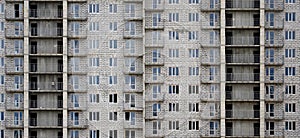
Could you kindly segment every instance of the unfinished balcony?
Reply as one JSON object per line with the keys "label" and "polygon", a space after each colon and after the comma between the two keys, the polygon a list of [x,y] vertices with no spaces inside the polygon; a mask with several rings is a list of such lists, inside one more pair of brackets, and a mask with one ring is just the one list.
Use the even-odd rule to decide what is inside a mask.
{"label": "unfinished balcony", "polygon": [[243,0],[226,0],[225,6],[226,10],[248,10],[246,11],[253,10],[259,10],[260,6],[260,0],[245,0],[247,1]]}
{"label": "unfinished balcony", "polygon": [[[32,128],[30,129],[29,130],[29,137],[27,138],[63,138],[63,134],[62,129],[42,129],[36,128]],[[79,133],[81,133],[80,131]]]}
{"label": "unfinished balcony", "polygon": [[201,1],[200,7],[201,11],[205,12],[209,12],[218,11],[220,10],[220,5],[221,5],[220,1]]}
{"label": "unfinished balcony", "polygon": [[265,10],[268,11],[283,11],[284,9],[284,1],[282,0],[274,0],[270,1],[265,1]]}
{"label": "unfinished balcony", "polygon": [[32,38],[44,38],[51,39],[62,38],[63,34],[63,30],[62,23],[58,23],[56,24],[52,23],[48,24],[44,22],[40,22],[42,23],[31,23],[30,26],[30,31],[29,36]]}
{"label": "unfinished balcony", "polygon": [[242,47],[257,46],[260,44],[260,37],[258,35],[254,36],[233,36],[227,35],[226,38],[226,46],[237,47]]}
{"label": "unfinished balcony", "polygon": [[164,11],[165,7],[165,2],[163,1],[158,1],[160,0],[154,1],[148,0],[150,1],[145,1],[145,4],[143,5],[147,5],[145,7],[145,11],[148,12],[153,12]]}
{"label": "unfinished balcony", "polygon": [[32,118],[30,118],[29,121],[29,128],[41,128],[39,129],[46,128],[62,128],[63,120],[62,118],[56,118],[52,120],[53,119],[49,119],[49,115],[48,117],[44,116],[46,117]]}
{"label": "unfinished balcony", "polygon": [[30,56],[47,56],[45,57],[54,56],[62,56],[63,52],[63,46],[62,41],[57,41],[45,39],[46,40],[32,40],[31,39],[29,48],[30,46],[29,52]]}
{"label": "unfinished balcony", "polygon": [[282,55],[275,55],[271,56],[266,56],[265,61],[265,65],[269,65],[273,66],[276,65],[280,65],[278,66],[284,65],[284,56]]}
{"label": "unfinished balcony", "polygon": [[260,98],[260,91],[245,91],[247,92],[241,91],[226,91],[226,101],[235,102],[258,102]]}
{"label": "unfinished balcony", "polygon": [[152,30],[163,30],[165,27],[165,19],[162,19],[161,16],[162,13],[158,13],[160,14],[153,15],[149,15],[145,17],[145,29]]}
{"label": "unfinished balcony", "polygon": [[250,122],[246,121],[248,122],[226,122],[225,125],[225,133],[226,137],[237,137],[241,138],[242,137],[246,137],[259,138],[260,134],[260,126],[259,122]]}
{"label": "unfinished balcony", "polygon": [[260,115],[260,111],[258,110],[247,110],[243,109],[245,110],[226,110],[226,119],[251,119],[249,120],[255,119],[259,119]]}
{"label": "unfinished balcony", "polygon": [[33,74],[62,74],[63,70],[63,64],[53,63],[49,63],[45,62],[44,64],[42,63],[30,63],[30,73]]}
{"label": "unfinished balcony", "polygon": [[34,94],[30,95],[29,106],[30,110],[37,110],[41,111],[54,110],[62,110],[63,106],[63,97],[61,95],[47,94],[41,94],[37,95]]}
{"label": "unfinished balcony", "polygon": [[226,73],[226,81],[233,83],[239,83],[258,82],[260,79],[260,73]]}
{"label": "unfinished balcony", "polygon": [[258,54],[226,54],[226,64],[231,65],[258,65],[260,62],[260,55]]}
{"label": "unfinished balcony", "polygon": [[259,13],[251,12],[241,12],[235,13],[237,12],[234,12],[230,13],[226,13],[226,28],[235,29],[259,29],[260,27],[260,17]]}
{"label": "unfinished balcony", "polygon": [[63,10],[61,6],[61,9],[55,9],[57,10],[53,9],[29,9],[29,19],[32,20],[47,20],[62,19],[63,15]]}
{"label": "unfinished balcony", "polygon": [[57,81],[49,82],[37,82],[31,81],[33,82],[29,82],[30,88],[29,86],[29,90],[33,92],[33,91],[40,92],[59,92],[63,90],[63,82],[55,82]]}

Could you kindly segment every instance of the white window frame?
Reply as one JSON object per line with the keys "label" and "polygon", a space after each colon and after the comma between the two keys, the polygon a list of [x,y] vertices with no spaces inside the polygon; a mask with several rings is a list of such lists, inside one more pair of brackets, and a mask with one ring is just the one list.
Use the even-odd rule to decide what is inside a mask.
{"label": "white window frame", "polygon": [[116,85],[117,83],[117,75],[111,75],[110,74],[109,78],[108,82],[109,80],[108,84],[111,85]]}
{"label": "white window frame", "polygon": [[109,112],[109,116],[108,119],[109,117],[109,121],[118,121],[118,112]]}
{"label": "white window frame", "polygon": [[161,94],[161,85],[152,85],[152,98],[155,99],[159,97],[157,96]]}
{"label": "white window frame", "polygon": [[109,13],[117,13],[118,9],[118,5],[116,4],[109,4]]}
{"label": "white window frame", "polygon": [[100,83],[100,76],[98,75],[94,75],[96,76],[89,76],[89,84],[92,85],[99,85]]}
{"label": "white window frame", "polygon": [[100,12],[100,5],[98,4],[89,4],[89,10],[88,10],[90,14],[99,14]]}
{"label": "white window frame", "polygon": [[176,121],[172,120],[174,121],[169,121],[169,130],[170,130],[174,131],[179,130],[180,124],[179,126],[179,121]]}
{"label": "white window frame", "polygon": [[169,22],[179,22],[179,13],[169,13]]}

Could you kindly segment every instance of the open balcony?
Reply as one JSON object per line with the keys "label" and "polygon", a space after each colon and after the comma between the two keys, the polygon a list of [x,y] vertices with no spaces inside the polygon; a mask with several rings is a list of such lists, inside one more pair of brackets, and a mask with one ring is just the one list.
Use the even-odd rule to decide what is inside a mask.
{"label": "open balcony", "polygon": [[29,9],[29,18],[32,19],[62,19],[63,15],[63,9],[59,9],[55,10],[51,9]]}
{"label": "open balcony", "polygon": [[57,73],[61,74],[63,71],[63,64],[53,63],[46,63],[42,64],[34,63],[30,63],[30,73],[41,74],[45,74],[49,73],[50,74]]}
{"label": "open balcony", "polygon": [[236,122],[226,122],[226,126],[225,131],[226,137],[259,137],[260,133],[259,134],[260,130],[259,123],[248,122],[242,123],[237,124]]}
{"label": "open balcony", "polygon": [[150,109],[146,109],[147,111],[146,112],[145,119],[150,120],[164,119],[165,113],[162,109],[158,110],[157,112],[153,112],[152,109],[152,107],[147,107]]}
{"label": "open balcony", "polygon": [[29,127],[32,128],[62,128],[63,123],[63,119],[61,118],[55,118],[49,119],[49,117],[43,116],[45,117],[41,117],[35,118],[31,117],[29,120]]}
{"label": "open balcony", "polygon": [[284,40],[285,42],[284,37],[285,36],[280,35],[282,34],[277,33],[273,34],[275,35],[274,38],[270,38],[272,37],[268,38],[268,37],[266,38],[265,39],[265,47],[266,47],[278,48],[276,47],[281,48],[284,46]]}
{"label": "open balcony", "polygon": [[226,63],[229,64],[250,64],[259,63],[260,61],[260,55],[258,54],[226,54]]}
{"label": "open balcony", "polygon": [[55,100],[51,99],[53,100],[44,100],[46,101],[40,100],[32,100],[28,101],[30,102],[29,106],[31,109],[29,110],[62,110],[63,106],[63,100]]}
{"label": "open balcony", "polygon": [[35,38],[57,38],[62,37],[63,33],[63,28],[61,27],[57,27],[59,28],[54,27],[51,29],[50,30],[51,26],[50,28],[46,28],[42,29],[41,27],[39,28],[35,28],[31,27],[30,32],[30,37]]}
{"label": "open balcony", "polygon": [[33,56],[61,56],[63,53],[63,45],[61,44],[57,44],[55,43],[54,45],[54,41],[49,41],[43,40],[47,42],[48,42],[48,46],[47,44],[43,45],[45,44],[35,45],[34,43],[36,42],[32,42],[32,44],[30,46],[30,55]]}
{"label": "open balcony", "polygon": [[248,81],[246,82],[251,81],[259,81],[260,79],[260,73],[226,73],[226,81],[234,81],[239,82]]}
{"label": "open balcony", "polygon": [[226,39],[226,45],[229,46],[248,46],[259,45],[260,43],[260,37],[258,36],[233,36],[233,37],[231,36],[227,36]]}
{"label": "open balcony", "polygon": [[226,118],[229,119],[259,119],[260,115],[260,111],[258,110],[226,110]]}
{"label": "open balcony", "polygon": [[63,82],[56,82],[52,81],[54,82],[29,82],[30,88],[29,86],[29,90],[34,91],[59,91],[63,90]]}
{"label": "open balcony", "polygon": [[260,7],[260,1],[258,0],[245,0],[247,1],[243,0],[226,0],[225,7],[225,8],[235,10],[246,10],[253,9],[251,10],[257,9],[257,11]]}
{"label": "open balcony", "polygon": [[216,83],[220,82],[220,75],[218,74],[206,74],[208,75],[202,74],[201,77],[201,82],[204,83]]}
{"label": "open balcony", "polygon": [[258,91],[241,92],[237,91],[226,91],[226,100],[229,101],[247,101],[245,102],[254,101],[259,101],[260,97],[260,92]]}
{"label": "open balcony", "polygon": [[235,13],[227,13],[226,16],[226,28],[239,28],[243,29],[248,28],[259,28],[260,26],[260,18],[259,13],[243,12],[237,14]]}

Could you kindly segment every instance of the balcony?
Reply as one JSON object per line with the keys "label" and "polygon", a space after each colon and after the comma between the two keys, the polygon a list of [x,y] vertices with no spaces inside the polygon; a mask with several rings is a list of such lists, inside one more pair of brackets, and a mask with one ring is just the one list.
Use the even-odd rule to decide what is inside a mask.
{"label": "balcony", "polygon": [[145,18],[145,29],[154,30],[163,30],[165,27],[165,21],[164,21],[165,19],[153,17],[152,16],[148,17],[150,16],[146,17]]}
{"label": "balcony", "polygon": [[[24,55],[24,51],[23,47],[19,47],[17,50],[15,47],[5,47],[5,56],[18,57],[16,56],[23,57]],[[14,45],[14,43],[8,43],[10,44],[6,44],[9,45]]]}
{"label": "balcony", "polygon": [[273,56],[271,57],[269,56],[265,58],[265,64],[268,65],[283,65],[284,63],[284,56],[282,55],[275,55],[277,56]]}
{"label": "balcony", "polygon": [[284,20],[276,20],[276,19],[275,17],[275,21],[272,22],[268,21],[265,22],[265,28],[268,29],[283,29],[284,27]]}
{"label": "balcony", "polygon": [[157,38],[153,38],[153,34],[151,33],[146,33],[145,42],[145,47],[148,48],[155,47],[159,48],[163,48],[165,44],[165,38],[163,36],[156,39]]}
{"label": "balcony", "polygon": [[141,62],[140,64],[138,63],[134,64],[137,66],[132,67],[126,66],[123,68],[123,72],[124,74],[135,75],[142,75],[143,73],[143,68]]}
{"label": "balcony", "polygon": [[273,0],[275,1],[270,2],[272,1],[266,1],[265,4],[265,10],[268,11],[280,11],[284,10],[284,4],[283,0]]}
{"label": "balcony", "polygon": [[212,3],[209,1],[201,1],[200,7],[201,11],[209,11],[207,12],[212,11],[219,11],[220,9],[220,4],[221,6],[220,1],[213,1],[216,3]]}
{"label": "balcony", "polygon": [[6,86],[6,91],[15,92],[23,92],[24,90],[24,85],[22,84],[18,84],[11,81],[7,82],[6,81],[5,88]]}
{"label": "balcony", "polygon": [[[71,56],[76,57],[74,56],[78,57],[83,56],[84,57],[88,55],[89,51],[87,48],[80,48],[78,49],[72,49],[68,50],[68,56]],[[97,50],[93,51],[93,52],[97,52],[95,51]]]}
{"label": "balcony", "polygon": [[51,46],[47,45],[48,46],[42,45],[37,46],[35,45],[31,45],[30,48],[30,55],[33,56],[61,56],[63,53],[63,46],[61,45],[54,45],[53,46],[49,45]]}
{"label": "balcony", "polygon": [[46,92],[53,91],[62,91],[63,89],[63,82],[29,82],[30,85],[29,90],[32,91],[39,91],[37,92],[44,91],[48,91]]}
{"label": "balcony", "polygon": [[220,92],[218,91],[212,91],[214,92],[206,91],[202,91],[201,93],[200,100],[203,101],[207,102],[210,101],[220,101]]}
{"label": "balcony", "polygon": [[24,122],[21,118],[21,120],[16,120],[11,117],[10,118],[6,117],[8,118],[5,118],[5,127],[8,128],[23,128],[24,126]]}
{"label": "balcony", "polygon": [[145,102],[163,102],[165,99],[165,94],[159,94],[155,95],[151,94],[147,94],[146,97]]}
{"label": "balcony", "polygon": [[143,12],[141,8],[138,9],[136,9],[136,10],[132,12],[130,11],[128,12],[124,11],[123,14],[124,20],[131,21],[137,21],[141,20],[142,22],[143,18],[143,14],[142,16]]}
{"label": "balcony", "polygon": [[77,84],[73,84],[69,83],[68,86],[68,91],[71,92],[87,92],[87,84],[86,86],[87,82],[85,81],[81,81],[81,83]]}
{"label": "balcony", "polygon": [[73,96],[69,96],[68,103],[68,110],[79,110],[77,111],[83,110],[87,110],[88,106],[87,107],[87,102],[88,102],[85,96],[84,95],[80,95],[78,99],[73,99],[75,101],[72,101],[72,97]]}
{"label": "balcony", "polygon": [[208,19],[203,19],[201,23],[202,28],[205,29],[216,29],[220,28],[220,23],[219,19],[215,19],[215,21],[212,21],[208,20],[210,17],[205,17],[208,18]]}
{"label": "balcony", "polygon": [[55,73],[58,74],[56,73],[61,74],[63,71],[63,64],[53,63],[45,63],[40,65],[37,63],[30,63],[30,69],[29,67],[30,73],[35,74],[51,74]]}
{"label": "balcony", "polygon": [[82,38],[86,38],[87,36],[87,34],[88,30],[83,28],[81,28],[77,30],[68,30],[68,37],[70,38],[77,39]]}
{"label": "balcony", "polygon": [[61,100],[52,100],[54,99],[45,101],[37,100],[32,100],[28,101],[30,102],[29,108],[32,108],[29,110],[62,110],[63,106],[63,101]]}
{"label": "balcony", "polygon": [[145,117],[145,119],[151,120],[164,119],[165,112],[161,109],[160,111],[156,112],[152,112],[152,107],[152,106],[148,108],[150,109],[147,109]]}
{"label": "balcony", "polygon": [[23,30],[19,30],[11,29],[13,27],[9,28],[5,28],[5,34],[6,38],[20,38],[20,39],[24,37],[24,31]]}
{"label": "balcony", "polygon": [[125,129],[142,129],[143,127],[143,118],[141,117],[137,117],[135,118],[133,119],[135,120],[128,121],[124,121],[123,126]]}
{"label": "balcony", "polygon": [[258,0],[226,0],[226,4],[225,5],[227,9],[228,11],[228,9],[233,10],[259,10],[260,6],[260,1]]}
{"label": "balcony", "polygon": [[139,29],[132,31],[134,30],[128,30],[124,29],[123,32],[123,38],[127,39],[134,38],[142,38],[143,37],[142,30],[137,30]]}
{"label": "balcony", "polygon": [[86,10],[82,10],[77,13],[73,13],[70,11],[68,11],[68,20],[77,21],[83,20],[84,21],[88,19],[88,11]]}
{"label": "balcony", "polygon": [[284,110],[274,110],[273,108],[273,111],[269,110],[270,111],[265,112],[265,119],[272,120],[280,120],[285,119]]}
{"label": "balcony", "polygon": [[[127,101],[129,102],[124,101],[123,104],[123,110],[126,111],[143,111],[143,107],[142,104],[143,106],[143,101],[141,100],[136,100],[132,102]],[[136,97],[136,99],[142,99],[142,97]]]}
{"label": "balcony", "polygon": [[201,82],[204,83],[216,83],[220,82],[220,75],[219,74],[216,74],[212,75],[201,75]]}
{"label": "balcony", "polygon": [[259,101],[260,99],[260,92],[258,91],[241,92],[237,91],[234,92],[230,91],[226,91],[226,101],[247,101],[245,102],[254,101]]}
{"label": "balcony", "polygon": [[165,130],[161,129],[152,129],[154,127],[152,126],[147,127],[151,129],[148,129],[149,130],[145,132],[145,137],[148,138],[148,137],[153,138],[163,138],[167,135],[169,134],[164,134],[167,132]]}
{"label": "balcony", "polygon": [[8,63],[6,67],[5,65],[5,73],[8,74],[12,74],[10,75],[15,74],[23,74],[24,70],[24,66],[23,65],[21,66],[14,66],[10,65],[9,67]]}
{"label": "balcony", "polygon": [[253,137],[251,138],[255,137],[259,138],[259,134],[260,130],[259,127],[259,123],[254,123],[255,126],[257,124],[258,126],[253,127],[253,124],[245,125],[242,126],[238,125],[239,126],[234,128],[230,127],[226,127],[225,129],[226,137],[240,137],[238,138],[245,137]]}
{"label": "balcony", "polygon": [[207,120],[216,119],[220,119],[220,111],[218,109],[212,112],[208,111],[210,110],[209,104],[207,105],[205,106],[207,107],[203,107],[205,111],[200,112],[201,116],[201,118]]}
{"label": "balcony", "polygon": [[226,63],[229,64],[248,64],[246,65],[258,63],[260,62],[260,55],[258,54],[226,54]]}
{"label": "balcony", "polygon": [[259,119],[260,115],[260,111],[258,110],[226,110],[226,119]]}
{"label": "balcony", "polygon": [[[251,14],[247,17],[239,17],[241,18],[236,17],[232,17],[230,18],[226,17],[226,28],[238,28],[242,29],[253,28],[258,28],[256,29],[260,28],[260,20],[258,16],[258,18],[254,18],[250,16],[254,16],[257,14]],[[230,14],[231,16],[233,15],[231,14]]]}
{"label": "balcony", "polygon": [[144,1],[142,0],[124,0],[124,2],[136,3],[140,3]]}
{"label": "balcony", "polygon": [[154,3],[154,1],[149,0],[144,2],[146,3],[143,5],[146,5],[145,8],[146,13],[147,11],[151,12],[151,11],[155,12],[159,11],[163,11],[165,8],[164,1],[156,1],[156,3]]}
{"label": "balcony", "polygon": [[48,29],[50,28],[45,29],[39,28],[40,29],[36,28],[32,28],[29,30],[31,30],[29,35],[31,36],[29,37],[36,38],[59,38],[63,36],[63,28],[56,28],[55,26],[55,29]]}
{"label": "balcony", "polygon": [[259,45],[260,43],[260,37],[258,36],[252,37],[254,36],[237,36],[233,37],[227,36],[226,39],[226,45],[229,46],[239,46],[243,47],[244,46],[248,46]]}
{"label": "balcony", "polygon": [[63,11],[62,9],[58,10],[48,9],[29,9],[29,18],[32,19],[43,19],[47,20],[52,19],[62,19],[63,15]]}
{"label": "balcony", "polygon": [[[140,57],[142,57],[143,52],[143,48],[139,46],[137,46],[133,48],[129,47],[130,46],[125,46],[123,49],[123,54],[124,56],[133,57],[137,57],[135,58]],[[138,44],[135,45],[141,44],[140,43],[136,41]]]}
{"label": "balcony", "polygon": [[146,65],[152,66],[150,65],[155,66],[157,66],[162,65],[160,66],[164,65],[165,59],[162,57],[153,58],[155,57],[148,57],[151,55],[147,56],[146,55],[145,64]]}
{"label": "balcony", "polygon": [[163,74],[159,74],[155,75],[151,73],[147,73],[145,74],[146,78],[145,76],[145,82],[148,83],[164,83],[165,79],[165,75]]}
{"label": "balcony", "polygon": [[22,11],[18,11],[11,9],[6,9],[5,12],[5,19],[8,20],[23,20],[24,18],[23,9]]}
{"label": "balcony", "polygon": [[75,120],[68,119],[68,128],[88,128],[89,127],[88,122],[88,120],[86,119],[79,119],[77,120],[73,119]]}
{"label": "balcony", "polygon": [[265,94],[265,101],[272,102],[283,102],[284,98],[284,93],[279,90],[275,89],[276,93],[274,94],[269,93],[271,94]]}
{"label": "balcony", "polygon": [[7,99],[5,106],[6,110],[24,110],[24,105],[23,101],[18,102],[13,100],[14,99],[9,99],[8,101]]}
{"label": "balcony", "polygon": [[226,81],[229,81],[234,82],[232,81],[238,82],[242,82],[247,81],[245,82],[254,81],[259,81],[260,79],[260,73],[226,73]]}
{"label": "balcony", "polygon": [[280,74],[278,73],[279,74],[267,75],[265,77],[265,83],[284,83],[284,74]]}
{"label": "balcony", "polygon": [[32,128],[62,128],[63,123],[63,119],[61,118],[56,118],[53,120],[50,119],[46,117],[44,118],[30,118],[29,121],[29,127]]}

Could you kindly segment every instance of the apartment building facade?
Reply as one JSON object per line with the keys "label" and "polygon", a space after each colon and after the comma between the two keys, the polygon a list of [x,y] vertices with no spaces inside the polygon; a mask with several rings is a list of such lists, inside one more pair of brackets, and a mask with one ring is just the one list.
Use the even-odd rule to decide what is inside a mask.
{"label": "apartment building facade", "polygon": [[182,137],[296,137],[299,133],[298,90],[299,86],[298,69],[298,47],[299,35],[298,18],[300,1],[296,0],[46,0],[2,0],[0,4],[0,93],[0,138],[101,138]]}

